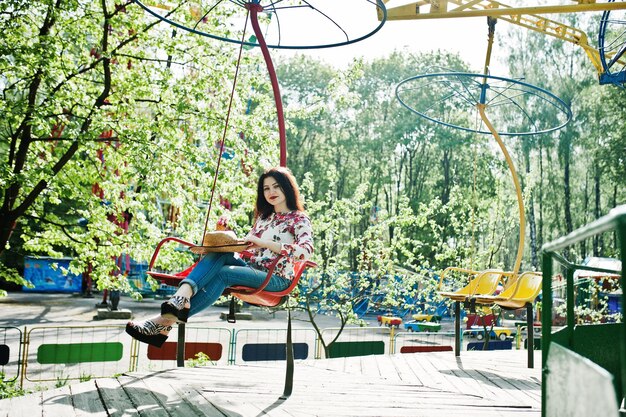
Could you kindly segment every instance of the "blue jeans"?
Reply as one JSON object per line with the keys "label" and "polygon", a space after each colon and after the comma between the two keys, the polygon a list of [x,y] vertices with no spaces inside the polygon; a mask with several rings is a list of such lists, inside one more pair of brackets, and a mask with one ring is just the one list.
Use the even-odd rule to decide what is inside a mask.
{"label": "blue jeans", "polygon": [[[209,253],[202,259],[181,283],[190,285],[193,289],[193,295],[191,299],[190,316],[196,314],[214,303],[221,295],[228,286],[240,285],[257,288],[261,285],[267,276],[267,272],[255,269],[239,258],[235,257],[233,253]],[[274,274],[265,288],[268,291],[280,291],[286,289],[291,282],[287,279]]]}

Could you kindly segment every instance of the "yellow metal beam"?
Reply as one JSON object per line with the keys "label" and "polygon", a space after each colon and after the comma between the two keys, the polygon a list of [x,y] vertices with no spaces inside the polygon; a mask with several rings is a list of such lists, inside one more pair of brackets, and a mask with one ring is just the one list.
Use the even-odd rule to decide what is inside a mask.
{"label": "yellow metal beam", "polygon": [[519,232],[518,249],[512,273],[516,274],[518,273],[521,265],[525,240],[525,209],[521,187],[515,168],[513,161],[509,154],[505,145],[500,136],[487,117],[485,111],[486,105],[479,102],[476,106],[480,114],[481,118],[496,140],[504,156],[510,171],[513,181],[518,202],[519,220],[520,228]]}
{"label": "yellow metal beam", "polygon": [[572,27],[550,19],[537,15],[512,15],[510,16],[501,16],[499,19],[527,28],[527,29],[542,33],[580,46],[585,52],[594,66],[598,74],[602,74],[603,70],[598,50],[589,45],[586,33],[581,30]]}
{"label": "yellow metal beam", "polygon": [[[577,45],[582,47],[594,66],[598,74],[602,74],[603,70],[599,52],[593,47],[589,45],[586,33],[580,30],[542,16],[543,13],[560,13],[626,9],[626,1],[621,1],[609,3],[595,3],[595,0],[574,0],[575,4],[514,8],[494,0],[424,0],[388,9],[388,20],[437,19],[454,17],[491,16]],[[424,12],[424,6],[430,6],[429,11]],[[390,0],[382,0],[387,4]],[[624,64],[621,59],[620,63]]]}
{"label": "yellow metal beam", "polygon": [[[607,3],[580,3],[568,5],[556,5],[521,7],[510,7],[495,1],[473,1],[465,2],[456,0],[423,0],[400,6],[387,8],[387,20],[411,20],[489,16],[494,17],[509,16],[525,14],[550,14],[569,13],[626,9],[626,1]],[[449,10],[447,6],[452,3],[460,6]],[[430,4],[430,9],[424,12],[423,8]]]}

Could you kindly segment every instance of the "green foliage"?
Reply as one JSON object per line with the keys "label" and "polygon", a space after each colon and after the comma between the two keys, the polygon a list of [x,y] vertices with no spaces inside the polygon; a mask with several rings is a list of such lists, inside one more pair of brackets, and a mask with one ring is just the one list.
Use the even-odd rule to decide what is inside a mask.
{"label": "green foliage", "polygon": [[62,370],[56,377],[55,385],[55,388],[60,388],[65,386],[68,384],[69,376],[70,375],[66,375]]}
{"label": "green foliage", "polygon": [[[14,283],[20,285],[32,286],[32,284],[25,280],[15,269],[8,267],[3,263],[0,263],[0,278],[5,281]],[[2,295],[0,292],[0,296]]]}
{"label": "green foliage", "polygon": [[16,379],[10,380],[5,380],[5,374],[0,371],[0,399],[6,399],[14,397],[21,396],[28,394],[29,392],[19,387]]}
{"label": "green foliage", "polygon": [[[69,271],[79,273],[90,267],[98,288],[130,290],[124,271],[115,262],[123,255],[146,262],[162,237],[173,235],[194,242],[201,238],[219,152],[215,145],[222,137],[238,50],[229,45],[157,24],[134,4],[118,9],[113,2],[26,2],[11,0],[0,4],[0,87],[2,91],[0,130],[0,248],[5,259],[20,253],[74,257]],[[443,70],[470,71],[460,57],[439,51],[418,54],[397,51],[372,61],[357,60],[340,70],[304,55],[277,63],[286,113],[289,165],[299,180],[315,233],[315,260],[321,267],[309,272],[299,294],[313,315],[320,311],[338,315],[344,324],[358,322],[353,306],[372,293],[385,293],[383,307],[392,308],[408,295],[434,294],[438,273],[449,266],[511,269],[519,241],[519,215],[510,175],[492,140],[436,125],[403,108],[394,95],[397,84],[410,76]],[[541,245],[601,215],[626,200],[624,93],[596,85],[581,50],[518,29],[500,37],[512,75],[551,91],[573,106],[574,120],[566,129],[552,134],[506,140],[524,190],[529,229],[522,269],[537,269],[536,255]],[[247,233],[252,218],[256,176],[263,166],[276,165],[278,150],[273,101],[259,50],[245,51],[225,143],[234,158],[222,161],[208,228],[224,213],[239,236]],[[163,247],[157,268],[172,271],[189,265],[193,256],[174,245]],[[611,256],[616,238],[610,237],[579,249],[578,258],[590,252]],[[2,277],[19,283],[18,275],[0,264]],[[230,210],[217,203],[221,196],[233,203]],[[452,118],[469,117],[465,114],[449,114]],[[548,110],[541,117],[554,117]]]}
{"label": "green foliage", "polygon": [[193,359],[190,359],[186,361],[186,367],[192,367],[190,368],[198,367],[202,367],[210,365],[215,365],[216,363],[206,354],[202,352],[198,352]]}
{"label": "green foliage", "polygon": [[[620,296],[620,287],[616,278],[601,278],[597,279],[591,278],[580,278],[575,281],[575,300],[574,310],[575,320],[577,324],[596,324],[610,322],[622,322],[623,316],[620,311],[610,311],[608,302],[610,294]],[[557,308],[557,312],[563,316],[567,316],[565,303]]]}
{"label": "green foliage", "polygon": [[[376,290],[386,294],[383,307],[394,307],[416,286],[433,301],[438,272],[451,265],[481,270],[491,268],[512,269],[519,242],[519,215],[511,177],[500,153],[494,151],[493,139],[444,128],[422,119],[400,107],[393,93],[398,82],[408,77],[447,68],[462,71],[468,66],[455,57],[441,52],[416,55],[396,52],[368,63],[358,60],[345,70],[335,70],[309,58],[297,57],[278,66],[287,107],[289,149],[299,150],[290,154],[290,165],[301,181],[316,235],[316,255],[321,267],[308,273],[309,281],[301,294],[311,311],[335,312],[345,323],[358,323],[352,307]],[[537,253],[542,244],[568,231],[567,209],[571,214],[571,227],[586,223],[626,199],[623,175],[616,175],[623,167],[621,143],[623,95],[591,83],[584,54],[574,48],[523,32],[519,39],[511,39],[518,30],[501,43],[511,50],[510,63],[513,75],[552,91],[574,106],[575,119],[568,128],[557,133],[520,139],[507,137],[506,144],[513,157],[523,189],[529,224],[522,269],[538,269]],[[601,210],[590,214],[590,169],[595,166],[612,174],[598,176]],[[531,56],[541,56],[541,65],[527,65]],[[610,256],[612,244],[594,248]],[[555,116],[546,110],[540,115],[547,120]],[[388,277],[398,275],[401,286]],[[569,208],[563,197],[570,192]],[[576,110],[584,104],[584,113]],[[592,161],[587,154],[598,155]]]}
{"label": "green foliage", "polygon": [[[4,2],[0,23],[3,36],[0,42],[0,84],[5,100],[0,101],[0,112],[6,116],[0,123],[0,208],[0,250],[52,256],[73,256],[70,272],[80,273],[90,268],[97,287],[130,291],[124,272],[115,263],[123,253],[138,261],[148,261],[158,240],[170,234],[192,241],[200,240],[218,154],[215,143],[221,139],[232,85],[226,81],[235,70],[236,51],[228,45],[183,32],[174,35],[168,25],[159,25],[135,4],[118,7],[112,2],[63,2],[52,4],[37,2],[28,7],[17,1]],[[276,159],[277,151],[268,121],[275,117],[267,108],[271,100],[263,73],[249,69],[240,75],[225,145],[236,157],[222,163],[215,200],[222,196],[233,202],[231,225],[238,231],[249,224],[256,172]],[[171,269],[190,263],[190,255],[166,247],[157,267]],[[258,68],[260,54],[247,54],[242,62],[243,68]],[[215,202],[209,226],[226,210]],[[245,115],[247,98],[255,102],[255,110]]]}

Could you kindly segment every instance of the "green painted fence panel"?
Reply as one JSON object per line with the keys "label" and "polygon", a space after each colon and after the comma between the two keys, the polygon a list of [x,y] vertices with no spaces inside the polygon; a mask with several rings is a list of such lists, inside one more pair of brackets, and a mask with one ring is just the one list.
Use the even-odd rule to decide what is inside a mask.
{"label": "green painted fence panel", "polygon": [[119,342],[111,342],[109,343],[83,343],[61,344],[44,344],[39,347],[37,353],[37,361],[41,364],[68,364],[88,362],[112,362],[119,361],[123,356],[123,345]]}
{"label": "green painted fence panel", "polygon": [[612,375],[607,371],[590,360],[556,343],[551,343],[547,360],[548,371],[543,382],[546,383],[546,395],[547,403],[543,410],[544,417],[589,417],[593,416],[604,417],[619,417],[618,401],[613,388]]}
{"label": "green painted fence panel", "polygon": [[622,381],[620,371],[622,364],[620,360],[620,344],[624,337],[622,330],[623,325],[620,323],[607,323],[603,324],[578,325],[573,328],[573,337],[569,341],[567,327],[552,333],[552,341],[561,345],[569,349],[575,353],[589,359],[599,366],[611,373],[614,377],[614,384],[617,396],[622,390],[624,381]]}
{"label": "green painted fence panel", "polygon": [[330,358],[361,356],[376,354],[384,354],[385,346],[383,341],[355,341],[353,342],[336,342],[331,345],[329,349],[328,356]]}

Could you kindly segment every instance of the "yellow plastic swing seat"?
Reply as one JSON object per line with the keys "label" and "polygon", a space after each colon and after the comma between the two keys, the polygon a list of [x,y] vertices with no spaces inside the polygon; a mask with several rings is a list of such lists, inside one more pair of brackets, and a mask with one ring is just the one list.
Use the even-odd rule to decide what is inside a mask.
{"label": "yellow plastic swing seat", "polygon": [[542,274],[538,272],[529,272],[522,273],[517,280],[506,288],[502,293],[496,296],[475,296],[475,302],[481,304],[496,304],[506,309],[517,309],[522,308],[529,303],[533,303],[541,291],[542,287]]}
{"label": "yellow plastic swing seat", "polygon": [[464,301],[482,295],[490,295],[494,294],[498,286],[498,284],[503,277],[511,275],[511,273],[498,270],[487,270],[480,272],[453,267],[450,267],[445,269],[440,279],[439,287],[440,289],[444,276],[447,271],[455,271],[469,274],[470,276],[475,275],[466,286],[452,292],[446,292],[438,291],[439,295],[455,301]]}

